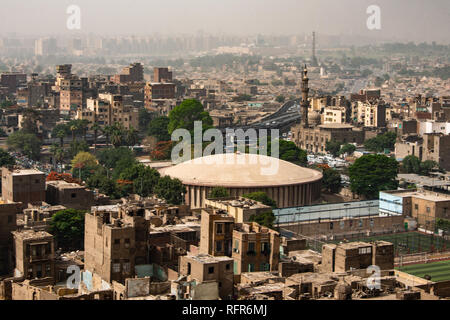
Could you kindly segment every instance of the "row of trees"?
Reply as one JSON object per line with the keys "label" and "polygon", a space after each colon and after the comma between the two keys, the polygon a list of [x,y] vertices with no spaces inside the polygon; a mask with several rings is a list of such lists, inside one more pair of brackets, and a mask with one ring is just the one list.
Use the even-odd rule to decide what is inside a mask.
{"label": "row of trees", "polygon": [[423,161],[423,162],[418,158],[412,155],[409,155],[404,158],[402,162],[402,166],[401,168],[403,172],[408,173],[412,173],[421,175],[426,176],[430,174],[430,172],[436,169],[441,171],[442,170],[437,162],[430,160]]}
{"label": "row of trees", "polygon": [[101,150],[96,157],[88,152],[79,152],[72,161],[72,173],[74,177],[78,177],[82,181],[86,181],[88,188],[96,189],[114,199],[120,198],[132,194],[137,194],[143,197],[147,197],[155,194],[170,203],[177,205],[183,202],[182,194],[186,192],[184,187],[179,179],[172,179],[169,177],[161,177],[159,172],[136,161],[133,151],[126,147],[119,147],[117,148],[109,148]]}

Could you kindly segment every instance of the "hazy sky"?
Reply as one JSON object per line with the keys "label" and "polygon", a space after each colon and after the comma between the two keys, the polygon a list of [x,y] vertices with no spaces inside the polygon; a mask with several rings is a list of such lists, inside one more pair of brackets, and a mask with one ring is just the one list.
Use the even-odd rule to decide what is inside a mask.
{"label": "hazy sky", "polygon": [[[66,28],[67,15],[66,10],[69,5],[75,4],[81,8],[81,32],[104,35],[133,34],[138,35],[156,33],[168,34],[181,33],[194,33],[200,30],[207,33],[248,34],[294,34],[309,33],[313,30],[326,34],[375,35],[384,38],[395,38],[407,41],[429,41],[450,42],[450,0],[444,0],[157,0],[1,0],[0,23],[0,33],[41,34],[61,34],[73,32]],[[378,31],[369,31],[366,26],[367,15],[366,8],[373,4],[380,5],[381,11],[382,30]]]}

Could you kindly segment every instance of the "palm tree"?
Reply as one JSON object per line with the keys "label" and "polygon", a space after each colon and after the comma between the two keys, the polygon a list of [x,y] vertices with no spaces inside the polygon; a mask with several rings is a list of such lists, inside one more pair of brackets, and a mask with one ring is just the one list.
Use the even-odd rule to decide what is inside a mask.
{"label": "palm tree", "polygon": [[102,131],[106,136],[107,143],[108,145],[112,142],[110,142],[110,136],[112,135],[114,128],[112,126],[106,125],[108,126],[103,127]]}
{"label": "palm tree", "polygon": [[79,129],[81,129],[83,133],[84,139],[86,142],[87,140],[87,136],[86,138],[88,128],[89,128],[90,121],[86,119],[81,119],[83,120],[78,120],[79,125]]}
{"label": "palm tree", "polygon": [[130,129],[126,131],[126,141],[128,146],[133,146],[137,143],[138,137],[138,135],[137,130],[132,127],[130,127]]}
{"label": "palm tree", "polygon": [[94,132],[94,153],[96,153],[97,143],[98,131],[102,129],[101,128],[97,121],[96,120],[91,128]]}
{"label": "palm tree", "polygon": [[72,133],[72,142],[75,142],[76,137],[75,132],[77,131],[78,127],[76,123],[72,123],[70,126],[70,129]]}
{"label": "palm tree", "polygon": [[117,123],[112,127],[111,142],[114,147],[119,147],[123,142],[124,128],[121,124],[117,124]]}

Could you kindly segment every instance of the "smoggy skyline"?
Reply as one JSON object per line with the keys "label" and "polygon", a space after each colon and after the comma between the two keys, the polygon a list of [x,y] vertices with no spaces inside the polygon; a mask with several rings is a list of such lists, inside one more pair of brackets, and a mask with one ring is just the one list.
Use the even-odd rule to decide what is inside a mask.
{"label": "smoggy skyline", "polygon": [[[377,0],[247,0],[168,0],[164,1],[142,0],[117,1],[113,0],[30,0],[19,2],[12,0],[2,0],[2,9],[0,13],[0,34],[37,35],[46,35],[50,34],[69,35],[74,33],[93,34],[108,36],[128,34],[139,35],[158,33],[171,35],[202,32],[214,34],[219,33],[242,35],[259,34],[272,34],[281,35],[309,33],[314,30],[320,33],[330,35],[354,35],[401,41],[434,41],[450,43],[450,2],[446,0]],[[381,30],[369,31],[365,23],[370,15],[365,12],[369,5],[378,5],[381,9]],[[81,10],[81,29],[76,31],[67,29],[66,24],[69,15],[65,12],[70,5],[78,5]]]}

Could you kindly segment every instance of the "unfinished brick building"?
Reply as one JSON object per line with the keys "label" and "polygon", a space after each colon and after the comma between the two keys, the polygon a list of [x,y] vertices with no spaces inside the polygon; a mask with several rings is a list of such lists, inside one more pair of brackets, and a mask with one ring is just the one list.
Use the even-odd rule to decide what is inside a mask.
{"label": "unfinished brick building", "polygon": [[239,274],[243,272],[268,271],[274,271],[278,270],[279,256],[280,238],[279,233],[266,227],[263,227],[256,223],[245,223],[241,224],[236,224],[233,233],[233,251],[232,256],[234,260],[234,273]]}
{"label": "unfinished brick building", "polygon": [[197,281],[201,283],[214,281],[218,283],[219,295],[222,299],[229,299],[232,297],[234,284],[233,263],[233,259],[228,257],[216,257],[206,254],[200,254],[196,255],[189,255],[180,257],[179,270],[179,274],[181,275]]}
{"label": "unfinished brick building", "polygon": [[93,192],[85,187],[75,183],[69,183],[65,181],[50,181],[46,183],[46,202],[52,205],[62,205],[68,208],[77,209],[90,209],[94,202],[94,196]]}
{"label": "unfinished brick building", "polygon": [[55,279],[55,261],[54,238],[52,235],[44,231],[22,230],[22,231],[13,231],[14,243],[14,249],[16,265],[15,276],[22,277],[29,280],[46,278]]}
{"label": "unfinished brick building", "polygon": [[234,222],[234,218],[223,211],[210,209],[203,209],[201,215],[201,224],[200,247],[200,253],[209,254],[215,256],[227,256],[231,257],[232,253],[232,245]]}
{"label": "unfinished brick building", "polygon": [[149,226],[149,221],[145,219],[145,209],[134,206],[122,206],[116,211],[100,211],[97,209],[85,215],[85,270],[98,275],[105,281],[110,283],[114,280],[123,283],[126,278],[134,277],[136,273],[135,268],[138,265],[148,264],[149,260],[148,256],[149,250],[148,244]]}
{"label": "unfinished brick building", "polygon": [[2,168],[2,199],[12,202],[21,202],[24,209],[29,204],[39,203],[45,201],[45,180],[46,178],[44,173],[40,171],[32,169],[11,170],[7,168]]}
{"label": "unfinished brick building", "polygon": [[8,274],[12,270],[13,264],[12,256],[13,238],[11,232],[16,230],[17,226],[17,214],[20,213],[21,203],[7,202],[0,203],[0,276]]}
{"label": "unfinished brick building", "polygon": [[385,241],[377,241],[372,243],[358,242],[354,242],[338,244],[327,244],[322,247],[322,272],[344,272],[352,270],[365,269],[372,265],[376,265],[382,270],[389,270],[394,268],[394,251],[393,244]]}

